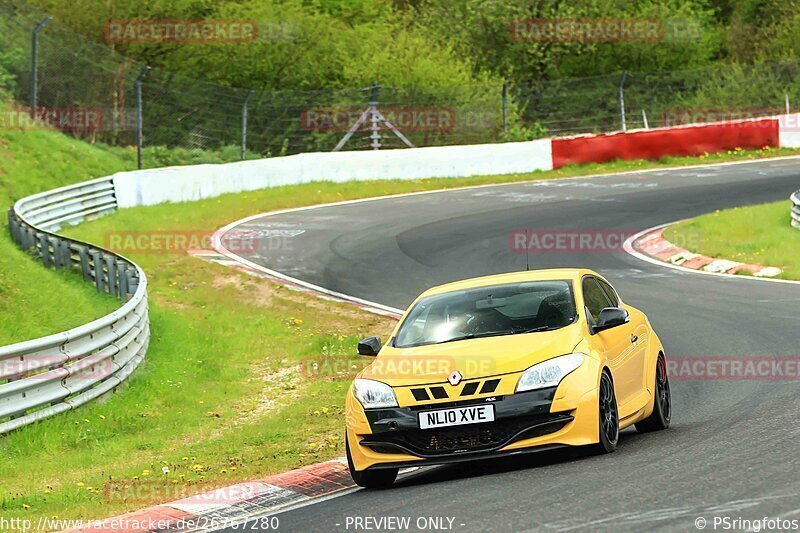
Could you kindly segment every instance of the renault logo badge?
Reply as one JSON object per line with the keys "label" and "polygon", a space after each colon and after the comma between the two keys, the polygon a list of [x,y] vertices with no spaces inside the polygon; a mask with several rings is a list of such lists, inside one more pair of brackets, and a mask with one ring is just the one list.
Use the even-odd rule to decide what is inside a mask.
{"label": "renault logo badge", "polygon": [[450,384],[454,386],[458,385],[462,379],[462,375],[458,370],[454,370],[447,378]]}

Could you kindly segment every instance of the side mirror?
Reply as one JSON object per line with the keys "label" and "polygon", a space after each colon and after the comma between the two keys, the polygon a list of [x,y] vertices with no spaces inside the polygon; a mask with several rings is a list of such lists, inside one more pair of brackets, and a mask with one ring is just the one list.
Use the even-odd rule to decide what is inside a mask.
{"label": "side mirror", "polygon": [[606,307],[600,313],[597,322],[592,329],[594,333],[622,325],[630,321],[629,313],[625,309],[617,307]]}
{"label": "side mirror", "polygon": [[381,342],[380,337],[376,336],[372,336],[359,341],[357,348],[359,355],[370,356],[377,356],[382,346]]}

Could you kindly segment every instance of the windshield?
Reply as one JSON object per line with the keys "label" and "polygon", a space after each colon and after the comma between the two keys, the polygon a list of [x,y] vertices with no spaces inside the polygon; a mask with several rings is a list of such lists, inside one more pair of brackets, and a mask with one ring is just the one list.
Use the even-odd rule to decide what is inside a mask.
{"label": "windshield", "polygon": [[460,291],[455,291],[423,298],[412,309],[398,330],[394,346],[400,348],[440,343],[472,338],[544,331],[560,328],[573,322],[576,314],[571,282],[558,280],[495,285]]}

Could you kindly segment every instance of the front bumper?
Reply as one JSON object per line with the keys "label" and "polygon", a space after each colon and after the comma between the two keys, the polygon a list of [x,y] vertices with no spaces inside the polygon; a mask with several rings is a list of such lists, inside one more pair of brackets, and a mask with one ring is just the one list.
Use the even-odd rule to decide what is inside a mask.
{"label": "front bumper", "polygon": [[420,411],[484,403],[486,399],[431,405],[362,411],[363,418],[358,425],[352,423],[355,416],[348,417],[347,438],[354,465],[357,470],[441,464],[496,457],[568,446],[575,446],[596,443],[598,434],[598,416],[596,388],[586,391],[574,401],[566,401],[555,388],[514,394],[490,399],[495,407],[495,422],[422,430],[418,426],[417,416]]}
{"label": "front bumper", "polygon": [[374,410],[367,411],[366,414],[372,433],[364,437],[359,444],[377,453],[390,454],[403,453],[426,459],[432,459],[446,455],[474,454],[497,451],[515,441],[556,432],[574,419],[569,412],[549,413],[556,388],[547,388],[498,398],[469,400],[435,405],[435,409],[476,405],[491,403],[495,411],[495,420],[490,422],[432,429],[418,429],[418,414],[431,410],[431,406],[420,406]]}
{"label": "front bumper", "polygon": [[[517,393],[515,389],[520,374],[502,375],[498,388],[492,393],[474,396],[457,401],[459,388],[449,388],[448,384],[441,384],[447,391],[448,399],[415,402],[408,391],[396,388],[401,408],[365,410],[350,390],[346,397],[346,427],[348,444],[355,469],[359,471],[374,468],[389,468],[458,462],[566,446],[577,446],[598,443],[599,419],[597,394],[600,372],[599,361],[588,357],[584,364],[564,378],[558,387]],[[488,402],[495,406],[495,418],[493,422],[423,430],[419,429],[418,414],[422,412],[466,405],[480,405]]]}

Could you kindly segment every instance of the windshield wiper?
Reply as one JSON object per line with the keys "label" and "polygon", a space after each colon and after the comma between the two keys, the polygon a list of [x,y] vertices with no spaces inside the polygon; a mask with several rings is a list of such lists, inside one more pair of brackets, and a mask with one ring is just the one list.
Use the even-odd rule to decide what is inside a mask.
{"label": "windshield wiper", "polygon": [[494,332],[475,333],[471,333],[449,339],[435,343],[438,344],[452,342],[463,340],[478,338],[497,336],[511,334],[514,332],[510,331],[492,331]]}
{"label": "windshield wiper", "polygon": [[445,340],[433,344],[439,344],[464,340],[496,336],[520,334],[524,334],[555,329],[554,327],[548,326],[541,326],[519,331],[511,330],[497,331],[478,333],[471,333]]}
{"label": "windshield wiper", "polygon": [[555,327],[549,326],[541,326],[533,328],[532,328],[520,331],[516,331],[513,333],[518,334],[524,334],[543,331],[554,329],[556,329]]}

